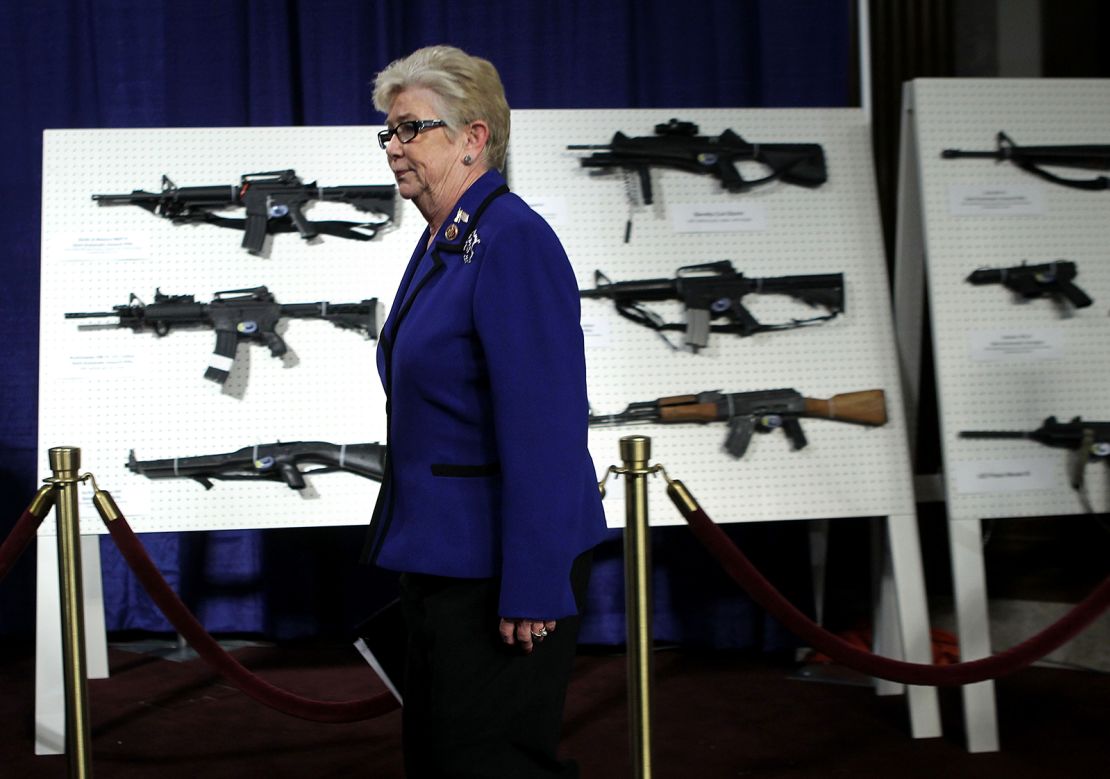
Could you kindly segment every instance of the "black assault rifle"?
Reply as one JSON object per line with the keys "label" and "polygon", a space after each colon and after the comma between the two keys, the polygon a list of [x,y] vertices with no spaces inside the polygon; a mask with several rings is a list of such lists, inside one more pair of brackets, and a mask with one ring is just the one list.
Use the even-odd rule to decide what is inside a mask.
{"label": "black assault rifle", "polygon": [[1110,464],[1110,422],[1100,422],[1084,421],[1078,416],[1065,423],[1058,421],[1054,415],[1045,420],[1040,428],[1032,431],[961,431],[958,437],[970,439],[1021,439],[1032,440],[1047,446],[1072,450],[1076,453],[1071,470],[1071,486],[1077,490],[1083,489],[1086,466],[1091,460],[1102,460]]}
{"label": "black assault rifle", "polygon": [[[339,445],[314,441],[266,444],[247,447],[229,453],[191,456],[154,460],[137,460],[133,449],[130,453],[127,467],[133,472],[152,479],[173,478],[191,478],[211,490],[213,480],[264,480],[281,481],[295,491],[306,488],[305,475],[344,471],[380,482],[382,478],[386,446],[376,443]],[[312,470],[301,470],[304,465],[323,466]]]}
{"label": "black assault rifle", "polygon": [[794,389],[770,390],[724,394],[718,391],[709,391],[691,395],[664,397],[656,400],[632,403],[620,414],[589,416],[589,425],[600,426],[646,423],[706,423],[723,421],[728,423],[728,432],[724,447],[736,459],[744,455],[755,432],[767,433],[781,428],[791,442],[793,450],[804,448],[807,442],[799,421],[802,417],[821,418],[870,426],[882,426],[887,420],[884,390],[876,389],[839,394],[829,399],[807,398]]}
{"label": "black assault rifle", "polygon": [[238,342],[249,341],[265,344],[275,358],[286,354],[287,346],[275,329],[279,320],[286,317],[323,319],[340,328],[357,330],[370,339],[376,338],[381,324],[381,306],[376,298],[354,303],[335,304],[326,302],[279,304],[265,286],[252,288],[217,292],[211,303],[196,302],[193,295],[165,295],[156,290],[153,304],[146,305],[132,292],[128,304],[115,306],[111,312],[84,312],[66,313],[65,318],[89,318],[118,317],[118,327],[128,327],[137,332],[149,329],[161,338],[175,327],[211,328],[216,331],[216,342],[211,365],[206,369],[205,378],[222,384],[227,380]]}
{"label": "black assault rifle", "polygon": [[1075,262],[1063,260],[1057,260],[1049,263],[1029,265],[1023,261],[1020,265],[1004,268],[985,268],[977,269],[968,276],[967,281],[976,285],[1001,284],[1024,299],[1033,299],[1046,295],[1063,296],[1077,308],[1089,307],[1094,301],[1072,282],[1078,272]]}
{"label": "black assault rifle", "polygon": [[1092,190],[1102,190],[1110,188],[1110,178],[1099,176],[1088,179],[1065,178],[1044,170],[1043,165],[1092,170],[1110,170],[1110,144],[1019,146],[1004,132],[1000,131],[996,136],[997,146],[994,151],[968,151],[956,149],[944,149],[941,154],[944,159],[963,158],[985,158],[1012,162],[1023,170],[1053,183],[1073,188]]}
{"label": "black assault rifle", "polygon": [[[611,299],[620,315],[636,323],[657,331],[664,340],[675,348],[660,331],[685,329],[685,345],[694,352],[706,346],[710,332],[733,333],[743,337],[757,333],[819,324],[835,317],[844,310],[844,282],[842,273],[762,278],[751,278],[737,272],[729,260],[679,267],[674,279],[662,278],[612,283],[601,271],[595,271],[595,289],[579,291],[582,298]],[[742,298],[751,293],[788,295],[813,307],[820,306],[829,312],[825,315],[773,324],[762,324],[742,305]],[[680,300],[685,305],[685,324],[666,323],[656,314],[643,306],[642,301]],[[726,318],[729,323],[711,324],[712,319]]]}
{"label": "black assault rifle", "polygon": [[[391,221],[395,214],[395,185],[359,185],[324,187],[303,183],[293,170],[243,174],[238,185],[221,185],[178,187],[163,174],[161,191],[156,193],[136,189],[128,194],[93,194],[92,199],[102,205],[119,204],[137,205],[176,224],[201,222],[245,231],[241,246],[253,254],[261,254],[267,234],[296,231],[307,241],[322,233],[354,240],[370,240],[378,229]],[[377,214],[372,222],[325,221],[311,222],[303,215],[303,206],[313,200],[345,202],[362,211]],[[242,206],[246,209],[246,219],[223,218],[211,212]]]}
{"label": "black assault rifle", "polygon": [[[653,203],[650,168],[656,166],[676,169],[698,174],[709,174],[719,179],[723,188],[730,192],[745,192],[757,186],[778,179],[788,183],[811,188],[826,183],[827,174],[823,149],[818,143],[749,143],[729,128],[716,137],[697,135],[699,128],[695,123],[673,119],[668,122],[655,125],[655,136],[629,137],[618,130],[608,145],[568,145],[569,150],[599,150],[580,160],[582,167],[602,169],[618,167],[638,173],[644,205]],[[761,163],[769,169],[767,175],[754,179],[744,179],[734,163],[747,160]]]}

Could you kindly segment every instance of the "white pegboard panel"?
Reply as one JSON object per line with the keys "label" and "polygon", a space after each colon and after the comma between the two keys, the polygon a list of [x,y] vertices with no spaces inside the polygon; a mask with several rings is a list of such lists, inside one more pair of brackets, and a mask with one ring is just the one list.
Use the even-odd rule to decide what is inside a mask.
{"label": "white pegboard panel", "polygon": [[[78,330],[94,320],[66,320],[65,311],[107,311],[136,294],[149,304],[157,287],[167,294],[190,294],[207,303],[217,291],[266,285],[281,303],[354,302],[377,296],[387,309],[407,259],[425,223],[412,205],[398,200],[396,223],[368,243],[324,235],[308,244],[294,232],[269,238],[265,256],[253,256],[240,247],[242,232],[209,225],[175,225],[132,205],[98,206],[90,195],[159,189],[163,173],[181,187],[238,183],[242,174],[293,168],[304,181],[326,186],[394,183],[374,134],[380,127],[236,128],[47,131],[44,137],[39,434],[41,467],[47,477],[47,449],[69,444],[82,449],[82,471],[93,471],[101,487],[110,490],[137,532],[355,524],[367,522],[379,485],[346,472],[309,477],[309,489],[297,494],[280,483],[217,482],[210,492],[190,480],[148,480],[125,469],[129,449],[142,459],[217,453],[277,441],[321,440],[339,444],[385,440],[384,400],[374,364],[376,343],[321,321],[286,319],[278,328],[290,350],[281,361],[260,345],[241,345],[230,379],[224,387],[202,378],[216,340],[212,330],[175,330],[162,338],[125,329]],[[359,222],[366,216],[349,205],[311,204],[304,212],[310,220],[335,219]],[[82,533],[105,532],[87,501],[82,510]],[[117,247],[98,257],[92,245]]]}
{"label": "white pegboard panel", "polygon": [[[1021,440],[972,440],[958,438],[960,430],[1033,430],[1050,414],[1064,421],[1078,415],[1091,420],[1110,420],[1110,398],[1106,394],[1110,295],[1110,230],[1106,224],[1110,193],[1075,190],[1043,181],[1011,164],[984,159],[941,159],[943,149],[993,150],[997,133],[1004,130],[1018,145],[1110,144],[1110,80],[924,79],[910,85],[907,106],[916,144],[933,344],[949,514],[961,517],[1009,517],[1082,513],[1084,504],[1068,484],[1069,452]],[[1080,270],[1075,282],[1095,300],[1093,306],[1078,310],[1043,299],[1021,302],[999,285],[974,286],[964,280],[976,268],[1047,262],[1058,259],[1074,260]],[[1026,203],[1026,207],[976,215],[952,204],[963,191],[990,193],[988,197]],[[1041,345],[1038,352],[1005,358],[973,348],[985,339],[1025,340]],[[1092,463],[1087,474],[1088,493],[1095,510],[1108,510],[1106,468]],[[1067,177],[1090,178],[1096,171],[1054,169]]]}
{"label": "white pegboard panel", "polygon": [[[709,347],[696,354],[670,351],[653,332],[622,319],[609,301],[583,300],[590,400],[595,413],[619,412],[630,402],[715,389],[732,392],[790,387],[811,398],[880,387],[886,391],[890,423],[874,429],[820,420],[801,421],[810,445],[794,453],[782,433],[757,435],[745,457],[737,461],[724,452],[725,424],[631,426],[591,430],[590,448],[599,472],[619,460],[619,438],[633,433],[652,437],[652,459],[687,484],[715,518],[723,522],[914,514],[914,506],[868,128],[862,112],[852,109],[638,109],[605,111],[541,110],[514,112],[509,164],[510,185],[545,214],[563,241],[583,288],[592,287],[594,269],[601,269],[614,281],[673,276],[679,266],[726,259],[747,276],[761,277],[844,272],[847,313],[820,326],[741,337],[711,333]],[[730,127],[749,142],[818,143],[825,148],[829,180],[816,190],[776,182],[742,194],[728,194],[715,178],[653,168],[654,206],[632,208],[632,238],[624,243],[625,223],[630,211],[624,176],[593,176],[577,162],[586,152],[566,151],[567,144],[605,144],[619,130],[630,136],[652,135],[654,126],[673,117],[698,123],[702,135],[716,135]],[[679,204],[758,210],[766,220],[763,229],[713,233],[677,232],[671,217]],[[760,322],[814,314],[777,296],[752,296],[744,299]],[[622,489],[615,488],[605,501],[609,525],[623,525]],[[661,508],[651,515],[653,524],[681,524],[678,514]],[[670,321],[681,321],[679,306],[652,306]],[[746,178],[761,173],[744,165]],[[651,487],[661,495],[661,479]]]}

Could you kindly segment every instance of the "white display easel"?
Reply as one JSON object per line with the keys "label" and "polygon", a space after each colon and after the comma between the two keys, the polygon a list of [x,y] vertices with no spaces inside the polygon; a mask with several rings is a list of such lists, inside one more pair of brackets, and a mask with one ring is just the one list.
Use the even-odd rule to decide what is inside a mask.
{"label": "white display easel", "polygon": [[[923,292],[928,290],[958,633],[962,660],[975,660],[991,653],[981,519],[1081,514],[1082,502],[1068,484],[1066,452],[1019,440],[972,440],[958,437],[961,430],[1033,430],[1047,417],[1107,419],[1110,401],[1106,394],[1107,306],[1110,302],[1109,193],[1076,190],[1046,182],[1009,163],[980,159],[941,159],[942,149],[990,150],[1000,130],[1022,145],[1110,144],[1110,81],[1035,79],[919,79],[904,86],[895,296],[909,418],[916,418],[923,328]],[[1059,259],[1073,260],[1081,270],[1075,282],[1096,301],[1092,307],[1076,310],[1046,298],[1022,302],[1000,285],[974,286],[964,280],[976,268],[1046,263]],[[963,687],[964,718],[970,752],[994,751],[1000,748],[992,680]],[[1090,501],[1097,510],[1106,510],[1107,483],[1093,468],[1087,480]],[[1054,169],[1070,178],[1092,178],[1096,171]]]}

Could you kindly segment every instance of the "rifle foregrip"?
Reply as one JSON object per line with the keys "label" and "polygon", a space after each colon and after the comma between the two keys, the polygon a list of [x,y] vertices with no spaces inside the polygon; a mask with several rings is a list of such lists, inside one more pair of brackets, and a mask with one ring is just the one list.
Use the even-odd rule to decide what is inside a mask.
{"label": "rifle foregrip", "polygon": [[671,396],[659,398],[656,402],[656,405],[661,406],[671,406],[685,404],[692,404],[696,403],[696,395],[688,394],[689,395]]}
{"label": "rifle foregrip", "polygon": [[885,400],[885,393],[881,388],[835,395],[830,399],[805,398],[805,415],[809,417],[825,418],[870,426],[883,426],[887,421],[887,416]]}
{"label": "rifle foregrip", "polygon": [[718,414],[718,408],[716,403],[685,403],[687,404],[663,406],[659,409],[659,421],[665,423],[698,422],[711,422],[723,419]]}

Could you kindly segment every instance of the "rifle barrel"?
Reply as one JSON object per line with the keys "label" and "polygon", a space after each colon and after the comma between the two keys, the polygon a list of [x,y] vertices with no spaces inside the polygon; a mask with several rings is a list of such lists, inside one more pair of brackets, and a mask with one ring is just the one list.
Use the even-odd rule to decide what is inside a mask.
{"label": "rifle barrel", "polygon": [[941,152],[942,158],[961,158],[965,157],[972,158],[984,158],[1005,159],[1004,153],[998,150],[981,151],[977,151],[954,149],[946,149]]}
{"label": "rifle barrel", "polygon": [[120,311],[113,311],[111,312],[70,312],[64,314],[64,318],[101,318],[120,315]]}
{"label": "rifle barrel", "polygon": [[981,439],[1022,439],[1030,437],[1030,433],[1019,431],[961,431],[958,436],[962,438]]}

